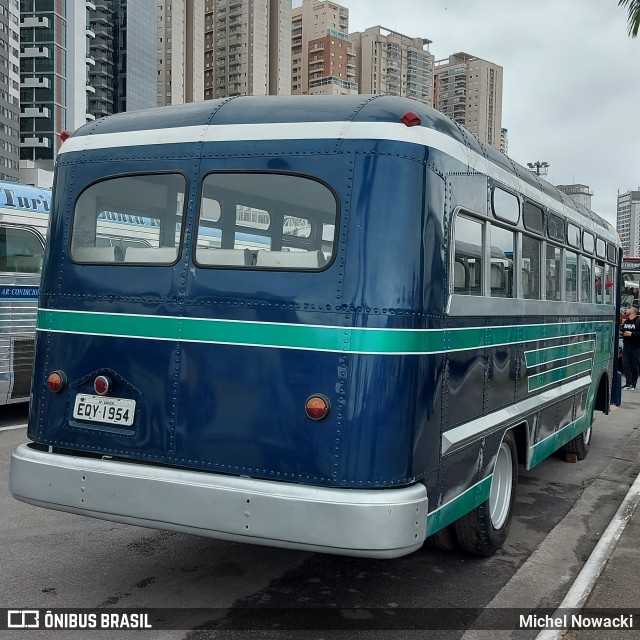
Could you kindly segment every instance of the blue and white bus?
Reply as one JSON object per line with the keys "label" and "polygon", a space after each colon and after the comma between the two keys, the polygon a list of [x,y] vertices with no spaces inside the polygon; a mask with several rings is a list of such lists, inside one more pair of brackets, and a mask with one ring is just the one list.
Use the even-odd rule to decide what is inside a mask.
{"label": "blue and white bus", "polygon": [[[490,147],[435,110],[404,98],[367,96],[237,97],[112,116],[82,127],[64,143],[57,160],[51,229],[39,302],[37,344],[28,438],[11,456],[10,490],[17,499],[36,505],[126,523],[252,543],[366,557],[396,557],[415,551],[428,539],[439,545],[453,538],[468,551],[488,556],[501,547],[509,530],[520,464],[529,469],[562,448],[583,460],[589,449],[594,411],[609,412],[620,254],[619,238],[610,224]],[[129,229],[132,245],[105,243],[113,223]]]}
{"label": "blue and white bus", "polygon": [[0,182],[0,405],[27,401],[29,397],[34,348],[37,304],[51,196],[51,190],[10,182]]}

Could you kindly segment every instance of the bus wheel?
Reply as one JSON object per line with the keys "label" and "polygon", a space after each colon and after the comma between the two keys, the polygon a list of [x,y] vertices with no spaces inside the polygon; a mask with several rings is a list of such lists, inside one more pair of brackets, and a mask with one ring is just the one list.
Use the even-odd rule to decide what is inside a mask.
{"label": "bus wheel", "polygon": [[452,525],[449,525],[427,538],[425,543],[428,548],[450,551],[457,547],[457,542],[454,529]]}
{"label": "bus wheel", "polygon": [[461,518],[454,523],[456,534],[461,547],[466,551],[480,555],[489,556],[501,548],[506,539],[511,524],[518,472],[518,460],[516,442],[512,431],[507,431],[500,445],[492,476],[489,499]]}
{"label": "bus wheel", "polygon": [[573,453],[577,455],[578,460],[584,460],[589,451],[592,434],[593,410],[591,413],[591,422],[589,428],[564,445],[563,450],[566,453]]}

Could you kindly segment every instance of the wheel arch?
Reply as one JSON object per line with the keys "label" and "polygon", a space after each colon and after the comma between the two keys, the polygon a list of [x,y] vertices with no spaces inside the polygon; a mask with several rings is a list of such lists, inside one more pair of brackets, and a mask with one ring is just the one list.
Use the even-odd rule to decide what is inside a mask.
{"label": "wheel arch", "polygon": [[510,429],[513,433],[515,438],[518,458],[518,463],[526,466],[527,460],[527,452],[529,445],[529,427],[527,422],[523,421]]}
{"label": "wheel arch", "polygon": [[602,411],[605,415],[609,413],[610,407],[610,384],[609,377],[607,372],[602,372],[595,395],[594,408],[596,410]]}

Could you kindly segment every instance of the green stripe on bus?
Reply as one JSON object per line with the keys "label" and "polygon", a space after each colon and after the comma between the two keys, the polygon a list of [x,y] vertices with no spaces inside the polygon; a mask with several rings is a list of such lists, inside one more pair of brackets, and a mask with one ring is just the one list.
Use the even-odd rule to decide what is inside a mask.
{"label": "green stripe on bus", "polygon": [[528,392],[538,390],[548,385],[560,382],[582,373],[590,372],[593,366],[593,361],[590,357],[590,359],[564,366],[556,368],[537,374],[528,377]]}
{"label": "green stripe on bus", "polygon": [[489,498],[492,476],[489,476],[484,479],[441,507],[428,514],[427,519],[427,537],[435,533],[471,511]]}
{"label": "green stripe on bus", "polygon": [[92,335],[97,335],[253,346],[301,349],[336,352],[386,354],[425,354],[490,347],[500,345],[594,333],[601,348],[606,345],[610,349],[613,321],[593,321],[549,324],[430,330],[408,329],[366,329],[334,326],[256,322],[126,314],[47,310],[39,309],[37,330]]}
{"label": "green stripe on bus", "polygon": [[592,353],[595,348],[595,340],[588,340],[588,341],[572,344],[555,347],[541,349],[533,351],[529,351],[525,353],[525,360],[527,368],[531,368],[543,364],[570,357]]}

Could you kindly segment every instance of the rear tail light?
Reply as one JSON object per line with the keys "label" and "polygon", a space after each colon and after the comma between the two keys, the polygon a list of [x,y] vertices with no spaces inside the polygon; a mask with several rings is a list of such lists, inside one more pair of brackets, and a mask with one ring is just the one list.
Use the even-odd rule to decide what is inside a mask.
{"label": "rear tail light", "polygon": [[110,378],[103,375],[101,375],[96,377],[94,381],[94,389],[97,394],[102,396],[106,395],[112,390],[113,384]]}
{"label": "rear tail light", "polygon": [[327,417],[330,411],[330,402],[324,395],[316,394],[308,398],[305,404],[305,411],[307,415],[311,420],[318,421]]}
{"label": "rear tail light", "polygon": [[56,370],[49,375],[47,381],[47,385],[49,390],[53,393],[58,393],[62,391],[66,386],[67,379],[65,373],[59,370]]}

